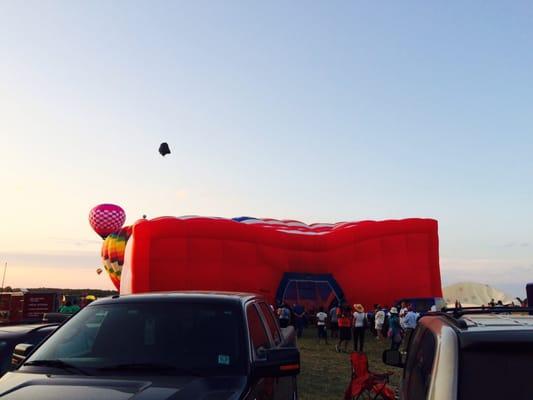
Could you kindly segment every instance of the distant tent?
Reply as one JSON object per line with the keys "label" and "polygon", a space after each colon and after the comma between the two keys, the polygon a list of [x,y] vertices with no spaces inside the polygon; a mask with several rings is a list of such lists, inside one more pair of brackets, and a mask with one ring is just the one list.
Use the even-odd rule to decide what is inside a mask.
{"label": "distant tent", "polygon": [[443,296],[446,303],[453,306],[457,300],[461,303],[463,307],[470,306],[476,306],[487,305],[493,298],[496,303],[500,300],[505,304],[509,304],[514,301],[516,302],[513,297],[495,288],[485,284],[470,282],[461,282],[443,288]]}

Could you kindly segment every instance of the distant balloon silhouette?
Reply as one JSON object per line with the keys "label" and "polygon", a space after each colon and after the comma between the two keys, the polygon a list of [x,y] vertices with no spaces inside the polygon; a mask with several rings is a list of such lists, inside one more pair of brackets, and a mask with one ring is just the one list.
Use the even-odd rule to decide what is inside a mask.
{"label": "distant balloon silhouette", "polygon": [[166,142],[163,142],[159,147],[159,153],[163,156],[164,156],[171,153],[169,146]]}
{"label": "distant balloon silhouette", "polygon": [[126,218],[124,210],[119,206],[111,204],[100,204],[92,209],[89,214],[89,222],[94,231],[104,239],[110,234],[120,229],[124,223]]}

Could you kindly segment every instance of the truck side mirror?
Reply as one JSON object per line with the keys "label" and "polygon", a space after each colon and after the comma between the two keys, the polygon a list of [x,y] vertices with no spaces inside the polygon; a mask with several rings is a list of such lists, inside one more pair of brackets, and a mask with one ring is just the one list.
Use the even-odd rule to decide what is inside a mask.
{"label": "truck side mirror", "polygon": [[382,355],[382,359],[384,364],[388,365],[402,368],[406,365],[403,362],[402,358],[402,354],[397,350],[385,350]]}
{"label": "truck side mirror", "polygon": [[20,343],[22,344],[17,344],[13,352],[11,363],[12,368],[16,368],[24,362],[27,357],[31,352],[34,348],[35,346],[32,344]]}
{"label": "truck side mirror", "polygon": [[253,375],[256,377],[275,377],[292,376],[297,375],[300,371],[300,357],[299,350],[295,347],[283,347],[277,348],[266,349],[261,352],[264,358],[257,360],[253,363]]}

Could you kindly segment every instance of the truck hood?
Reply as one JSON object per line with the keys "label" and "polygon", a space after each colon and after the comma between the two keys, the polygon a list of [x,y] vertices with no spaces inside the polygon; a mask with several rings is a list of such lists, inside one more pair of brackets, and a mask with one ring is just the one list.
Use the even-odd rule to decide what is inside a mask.
{"label": "truck hood", "polygon": [[0,381],[0,397],[4,400],[55,400],[59,399],[70,400],[178,400],[186,399],[211,400],[230,400],[238,399],[246,387],[246,377],[211,377],[207,378],[187,377],[154,377],[146,378],[132,377],[88,377],[64,375],[51,375],[17,372],[13,372],[5,375]]}

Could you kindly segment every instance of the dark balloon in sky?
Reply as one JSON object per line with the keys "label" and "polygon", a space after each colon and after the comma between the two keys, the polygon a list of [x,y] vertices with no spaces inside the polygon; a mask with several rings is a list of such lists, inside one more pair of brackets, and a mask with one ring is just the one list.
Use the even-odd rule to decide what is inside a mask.
{"label": "dark balloon in sky", "polygon": [[166,142],[163,142],[159,147],[159,153],[163,156],[164,156],[171,153],[169,146]]}

